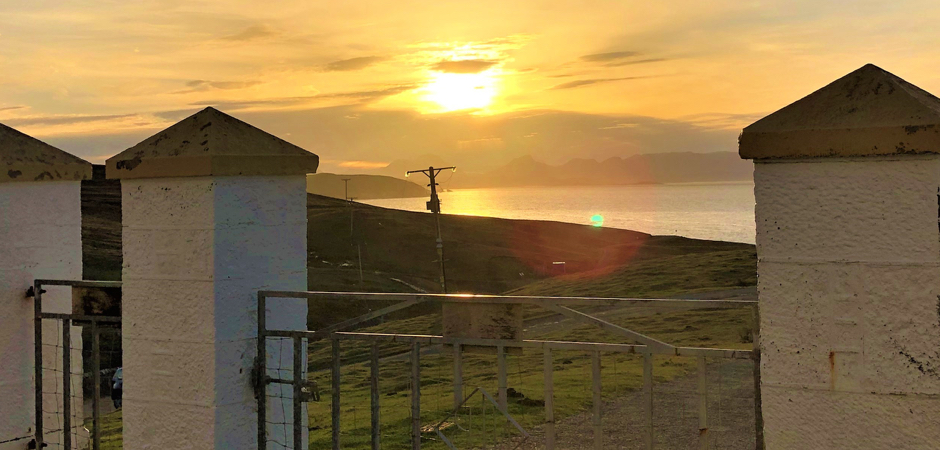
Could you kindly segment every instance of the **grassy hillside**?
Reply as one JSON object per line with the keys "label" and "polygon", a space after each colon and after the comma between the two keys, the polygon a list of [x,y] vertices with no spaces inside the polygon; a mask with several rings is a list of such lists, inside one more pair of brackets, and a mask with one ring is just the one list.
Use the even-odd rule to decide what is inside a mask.
{"label": "grassy hillside", "polygon": [[[753,285],[756,279],[756,259],[752,245],[650,235],[632,231],[553,222],[511,220],[479,217],[442,215],[441,220],[449,292],[499,293],[509,292],[546,295],[645,296]],[[308,286],[310,290],[335,291],[409,292],[419,291],[440,292],[438,259],[435,246],[436,228],[432,214],[393,210],[308,194]],[[106,181],[83,182],[83,252],[85,279],[120,279],[121,265],[120,184]],[[367,309],[369,305],[347,303],[340,305],[311,304],[311,326],[334,322]],[[564,274],[551,263],[565,261]]]}

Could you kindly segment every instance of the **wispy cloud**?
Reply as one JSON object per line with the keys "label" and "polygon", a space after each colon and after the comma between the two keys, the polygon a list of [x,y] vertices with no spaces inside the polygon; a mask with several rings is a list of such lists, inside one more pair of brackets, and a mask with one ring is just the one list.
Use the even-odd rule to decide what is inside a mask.
{"label": "wispy cloud", "polygon": [[175,94],[184,94],[196,92],[201,92],[218,89],[219,90],[232,90],[243,89],[259,85],[261,81],[220,81],[198,80],[193,80],[186,83],[185,85],[191,89],[187,89],[173,92]]}
{"label": "wispy cloud", "polygon": [[26,108],[26,106],[19,105],[17,106],[0,107],[0,112],[7,111],[18,110]]}
{"label": "wispy cloud", "polygon": [[495,60],[471,59],[463,60],[447,60],[438,62],[431,66],[432,70],[449,73],[464,74],[472,74],[482,72],[498,64],[500,62]]}
{"label": "wispy cloud", "polygon": [[620,61],[610,62],[604,66],[611,67],[615,67],[631,65],[652,63],[661,62],[669,60],[668,58],[647,58],[647,59]]}
{"label": "wispy cloud", "polygon": [[606,62],[630,58],[639,55],[640,53],[636,51],[619,51],[615,52],[600,53],[585,55],[580,57],[581,60],[589,62]]}
{"label": "wispy cloud", "polygon": [[634,77],[606,78],[602,78],[579,80],[569,82],[557,85],[551,88],[551,90],[557,90],[577,88],[580,87],[597,84],[621,81],[634,80],[648,78],[652,78],[645,76],[636,76]]}
{"label": "wispy cloud", "polygon": [[265,24],[260,24],[251,26],[238,33],[222,37],[223,40],[234,41],[249,41],[264,38],[278,34],[277,31]]}
{"label": "wispy cloud", "polygon": [[263,107],[285,107],[315,103],[320,101],[335,100],[348,100],[340,103],[367,103],[398,94],[417,88],[418,84],[404,84],[377,89],[339,92],[320,94],[309,96],[284,97],[241,101],[219,100],[202,101],[190,103],[191,106],[213,106],[221,109],[234,110]]}
{"label": "wispy cloud", "polygon": [[106,121],[118,119],[123,119],[137,116],[137,114],[122,114],[118,115],[54,115],[14,118],[5,120],[5,123],[10,126],[58,125],[62,125],[102,121]]}
{"label": "wispy cloud", "polygon": [[324,70],[327,71],[353,71],[360,70],[385,60],[385,57],[377,56],[367,56],[363,57],[359,57],[342,60],[334,61],[325,65]]}

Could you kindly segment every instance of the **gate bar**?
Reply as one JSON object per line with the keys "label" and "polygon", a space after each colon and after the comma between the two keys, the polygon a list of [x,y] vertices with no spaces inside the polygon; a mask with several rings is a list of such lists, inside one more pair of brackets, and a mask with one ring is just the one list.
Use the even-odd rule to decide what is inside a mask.
{"label": "gate bar", "polygon": [[305,379],[303,371],[303,339],[299,336],[294,336],[293,341],[293,420],[293,442],[295,450],[303,450],[302,415],[302,390]]}
{"label": "gate bar", "polygon": [[699,405],[699,445],[701,450],[707,450],[709,445],[708,438],[709,431],[707,417],[707,362],[705,357],[698,358],[698,383]]}
{"label": "gate bar", "polygon": [[38,280],[34,280],[34,349],[35,405],[35,438],[36,448],[40,449],[44,447],[43,424],[43,401],[42,340],[42,283]]}
{"label": "gate bar", "polygon": [[602,411],[601,384],[601,360],[599,351],[592,352],[593,406],[594,445],[594,450],[603,450]]}
{"label": "gate bar", "polygon": [[380,408],[379,377],[379,353],[378,342],[373,342],[371,349],[370,385],[371,399],[371,435],[372,450],[380,450]]}
{"label": "gate bar", "polygon": [[464,401],[463,396],[463,378],[462,345],[458,343],[453,345],[454,355],[454,407],[456,411]]}
{"label": "gate bar", "polygon": [[653,353],[644,353],[644,360],[643,376],[644,380],[644,403],[646,419],[646,428],[645,439],[647,450],[653,450],[655,445],[653,415]]}
{"label": "gate bar", "polygon": [[92,401],[93,415],[93,450],[100,450],[101,427],[100,416],[100,383],[100,339],[97,321],[92,321],[91,325],[92,331],[92,344],[93,360],[92,364],[93,372],[93,397]]}
{"label": "gate bar", "polygon": [[411,407],[412,429],[412,450],[420,450],[421,446],[421,430],[420,407],[420,350],[421,344],[418,342],[412,342],[411,363],[412,403]]}
{"label": "gate bar", "polygon": [[256,387],[258,399],[258,433],[257,438],[259,450],[266,450],[267,432],[267,418],[266,414],[267,404],[267,381],[268,377],[267,370],[266,337],[264,332],[266,328],[266,299],[264,295],[259,292],[257,305],[258,321],[257,354],[258,387]]}
{"label": "gate bar", "polygon": [[498,406],[502,409],[504,413],[508,413],[507,376],[507,364],[505,347],[502,345],[497,345],[497,352],[498,376]]}
{"label": "gate bar", "polygon": [[546,450],[554,450],[555,446],[555,437],[553,395],[553,362],[552,349],[546,346],[543,351],[544,390],[545,412],[545,418],[546,422],[545,427]]}
{"label": "gate bar", "polygon": [[332,440],[333,450],[340,450],[340,371],[341,367],[340,354],[340,341],[334,337],[332,340],[332,362],[331,373],[332,395],[331,406],[332,428]]}
{"label": "gate bar", "polygon": [[63,424],[63,442],[65,450],[71,450],[72,446],[71,437],[71,350],[71,332],[70,334],[71,323],[69,319],[62,320],[63,354],[63,361],[62,359],[64,377],[63,390],[63,411],[64,415]]}

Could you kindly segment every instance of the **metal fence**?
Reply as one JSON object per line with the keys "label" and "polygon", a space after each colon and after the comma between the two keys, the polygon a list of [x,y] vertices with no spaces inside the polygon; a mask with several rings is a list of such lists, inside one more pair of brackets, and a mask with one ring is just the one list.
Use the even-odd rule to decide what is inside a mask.
{"label": "metal fence", "polygon": [[[666,310],[711,312],[743,309],[751,324],[757,324],[756,301],[575,298],[263,291],[259,293],[258,367],[259,448],[301,448],[309,438],[312,448],[422,448],[594,448],[763,448],[760,419],[758,330],[754,326],[740,336],[752,348],[732,349],[673,345],[603,319],[603,310],[636,308],[654,316]],[[407,308],[427,303],[483,303],[522,304],[531,311],[542,310],[541,322],[561,319],[598,328],[628,343],[546,339],[503,340],[458,338],[384,330],[350,331]],[[264,324],[269,299],[295,299],[397,303],[315,331],[270,329]],[[290,352],[280,351],[275,361],[266,353],[271,346],[290,341]],[[330,385],[330,404],[318,403],[320,384]],[[680,320],[676,324],[693,336],[696,327]],[[323,434],[329,428],[328,442],[318,441],[314,434]],[[266,411],[271,406],[290,409],[292,413]],[[515,361],[518,381],[509,372]]]}
{"label": "metal fence", "polygon": [[107,417],[110,427],[120,430],[120,413],[115,411],[119,405],[111,399],[112,378],[122,364],[120,317],[47,312],[43,308],[44,287],[54,286],[74,288],[120,288],[120,282],[67,281],[59,280],[36,280],[32,290],[34,300],[35,386],[35,434],[31,448],[91,449],[120,448],[120,444],[109,443],[102,448],[103,424]]}

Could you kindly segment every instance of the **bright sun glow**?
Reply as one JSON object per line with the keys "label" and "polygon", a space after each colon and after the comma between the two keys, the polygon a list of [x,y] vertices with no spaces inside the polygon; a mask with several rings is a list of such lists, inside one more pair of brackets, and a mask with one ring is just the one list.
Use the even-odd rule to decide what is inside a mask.
{"label": "bright sun glow", "polygon": [[436,112],[447,112],[468,109],[485,109],[491,105],[497,92],[498,80],[494,71],[489,70],[474,74],[434,73],[430,82],[422,89],[423,93],[422,99],[437,106]]}

